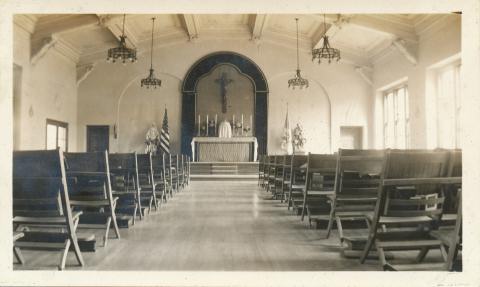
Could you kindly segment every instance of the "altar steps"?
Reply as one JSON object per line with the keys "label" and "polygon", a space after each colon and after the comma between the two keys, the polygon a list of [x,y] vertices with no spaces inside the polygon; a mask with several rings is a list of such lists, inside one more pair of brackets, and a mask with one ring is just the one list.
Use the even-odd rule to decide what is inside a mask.
{"label": "altar steps", "polygon": [[254,162],[192,162],[191,165],[191,172],[190,170],[192,180],[249,180],[249,181],[258,179],[258,163]]}

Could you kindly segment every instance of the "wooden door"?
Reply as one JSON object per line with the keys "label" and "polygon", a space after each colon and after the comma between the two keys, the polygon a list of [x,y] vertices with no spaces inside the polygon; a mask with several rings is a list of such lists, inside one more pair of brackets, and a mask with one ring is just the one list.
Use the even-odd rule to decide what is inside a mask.
{"label": "wooden door", "polygon": [[109,150],[109,126],[92,125],[88,125],[90,126],[87,126],[87,152],[103,151],[108,150]]}
{"label": "wooden door", "polygon": [[340,127],[340,134],[341,142],[340,147],[346,149],[362,149],[363,147],[363,130],[361,126],[344,126]]}

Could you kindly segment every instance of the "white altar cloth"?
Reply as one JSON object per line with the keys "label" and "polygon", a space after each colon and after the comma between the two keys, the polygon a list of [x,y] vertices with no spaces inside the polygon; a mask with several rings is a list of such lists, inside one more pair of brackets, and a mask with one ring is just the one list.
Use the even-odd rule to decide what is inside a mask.
{"label": "white altar cloth", "polygon": [[[228,162],[239,161],[256,161],[257,155],[258,143],[256,137],[234,137],[230,138],[208,137],[194,137],[191,143],[193,161],[224,161]],[[253,158],[248,158],[250,154],[250,148],[253,144]],[[245,153],[247,153],[247,159],[245,159]],[[204,154],[201,153],[203,149]]]}

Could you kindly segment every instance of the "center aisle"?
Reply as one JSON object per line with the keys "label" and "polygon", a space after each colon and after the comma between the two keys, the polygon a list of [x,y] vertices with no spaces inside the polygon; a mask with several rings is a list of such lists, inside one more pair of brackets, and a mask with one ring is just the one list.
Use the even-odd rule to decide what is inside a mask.
{"label": "center aisle", "polygon": [[85,253],[86,269],[103,270],[223,270],[228,271],[239,270],[254,271],[303,270],[379,270],[376,263],[362,265],[356,260],[342,259],[338,250],[338,239],[333,236],[328,240],[320,240],[323,232],[316,230],[309,230],[298,218],[287,211],[284,205],[269,199],[269,194],[258,188],[255,182],[201,181],[193,181],[185,190],[179,193],[157,212],[151,214],[128,230],[122,229],[122,240],[110,240],[108,248],[98,248],[96,254]]}

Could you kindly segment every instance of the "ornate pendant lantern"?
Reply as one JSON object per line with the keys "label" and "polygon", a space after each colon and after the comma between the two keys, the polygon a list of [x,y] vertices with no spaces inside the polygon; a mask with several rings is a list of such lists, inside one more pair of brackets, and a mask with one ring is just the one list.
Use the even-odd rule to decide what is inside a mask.
{"label": "ornate pendant lantern", "polygon": [[125,15],[124,13],[123,20],[122,34],[120,37],[119,47],[111,48],[108,51],[107,61],[110,62],[114,63],[118,60],[119,60],[124,64],[128,61],[132,62],[133,63],[137,61],[136,53],[135,49],[128,48],[126,45],[126,37],[124,32],[125,24]]}
{"label": "ornate pendant lantern", "polygon": [[155,18],[152,18],[152,29],[151,48],[151,63],[148,77],[141,80],[141,87],[145,87],[148,88],[152,87],[156,89],[156,88],[161,86],[161,80],[155,77],[153,66],[153,40],[154,24]]}
{"label": "ornate pendant lantern", "polygon": [[296,26],[297,46],[297,67],[295,77],[289,80],[288,81],[288,87],[293,87],[291,88],[295,89],[295,87],[299,87],[300,89],[307,88],[308,88],[309,84],[307,79],[303,78],[302,78],[299,65],[299,50],[298,31],[298,18],[295,18],[296,22]]}
{"label": "ornate pendant lantern", "polygon": [[326,28],[325,13],[324,16],[324,29],[325,33],[322,37],[323,41],[323,44],[321,48],[313,49],[312,52],[312,61],[313,61],[318,58],[318,63],[321,63],[321,60],[324,59],[328,60],[328,63],[331,63],[331,61],[336,59],[337,63],[340,59],[340,51],[337,49],[331,47],[329,43],[328,37],[326,34]]}

